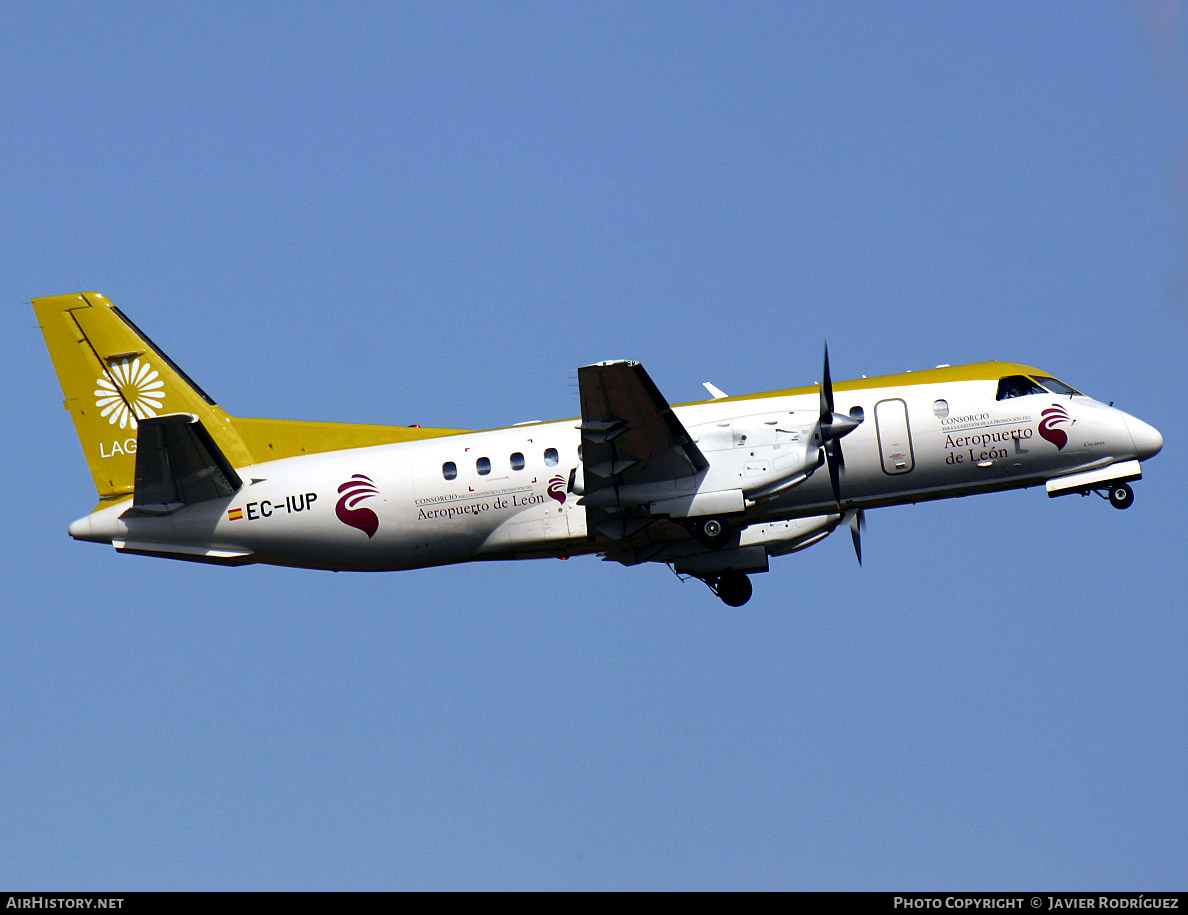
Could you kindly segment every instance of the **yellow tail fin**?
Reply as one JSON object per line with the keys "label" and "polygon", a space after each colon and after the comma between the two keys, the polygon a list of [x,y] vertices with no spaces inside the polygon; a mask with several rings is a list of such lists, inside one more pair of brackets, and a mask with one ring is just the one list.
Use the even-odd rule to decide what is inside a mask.
{"label": "yellow tail fin", "polygon": [[226,414],[106,298],[95,291],[33,299],[33,304],[65,397],[64,405],[73,420],[102,504],[127,497],[133,493],[138,420],[161,414],[186,413],[196,414],[234,464],[251,461],[244,445],[230,425]]}
{"label": "yellow tail fin", "polygon": [[228,461],[235,467],[297,455],[446,435],[465,430],[450,429],[231,417],[205,394],[187,375],[105,297],[95,291],[36,298],[33,304],[65,397],[64,406],[71,415],[100,498],[100,507],[133,495],[139,420],[167,414],[186,413],[196,415]]}

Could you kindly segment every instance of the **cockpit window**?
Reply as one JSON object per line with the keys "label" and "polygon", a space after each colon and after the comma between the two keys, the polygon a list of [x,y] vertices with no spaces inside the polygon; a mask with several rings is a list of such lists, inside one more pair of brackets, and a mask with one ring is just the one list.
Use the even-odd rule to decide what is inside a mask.
{"label": "cockpit window", "polygon": [[1078,395],[1083,396],[1081,392],[1077,390],[1057,379],[1048,376],[1036,375],[1035,379],[1049,391],[1059,395]]}
{"label": "cockpit window", "polygon": [[1022,375],[1013,375],[1000,378],[996,396],[997,401],[1034,394],[1045,394],[1044,389],[1029,377]]}

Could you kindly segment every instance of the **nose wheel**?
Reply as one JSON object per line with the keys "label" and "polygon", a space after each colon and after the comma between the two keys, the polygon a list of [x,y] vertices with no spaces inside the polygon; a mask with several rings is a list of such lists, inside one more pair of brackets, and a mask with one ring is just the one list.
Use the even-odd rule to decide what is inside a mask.
{"label": "nose wheel", "polygon": [[703,579],[707,585],[727,606],[740,607],[747,603],[751,597],[753,589],[749,577],[744,573],[736,571],[727,571],[715,576],[708,577]]}
{"label": "nose wheel", "polygon": [[1118,509],[1125,509],[1131,506],[1134,501],[1134,493],[1131,487],[1126,483],[1118,483],[1110,486],[1107,494],[1111,505]]}

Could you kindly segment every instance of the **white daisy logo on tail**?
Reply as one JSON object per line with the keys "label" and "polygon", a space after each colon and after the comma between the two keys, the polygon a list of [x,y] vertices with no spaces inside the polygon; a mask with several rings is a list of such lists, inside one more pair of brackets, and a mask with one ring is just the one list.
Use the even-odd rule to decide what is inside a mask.
{"label": "white daisy logo on tail", "polygon": [[110,367],[110,377],[101,377],[96,380],[95,402],[101,413],[113,425],[118,424],[121,429],[127,428],[136,429],[138,418],[155,417],[161,408],[164,398],[164,384],[156,370],[138,357],[113,362]]}

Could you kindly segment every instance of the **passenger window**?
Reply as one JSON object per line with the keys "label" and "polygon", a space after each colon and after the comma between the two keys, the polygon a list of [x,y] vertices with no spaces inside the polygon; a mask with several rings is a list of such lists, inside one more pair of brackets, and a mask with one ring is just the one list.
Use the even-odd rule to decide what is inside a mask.
{"label": "passenger window", "polygon": [[511,469],[517,471],[522,470],[525,465],[525,459],[523,453],[517,452],[510,455],[510,461]]}
{"label": "passenger window", "polygon": [[451,461],[443,463],[442,469],[443,477],[447,480],[454,480],[457,476],[457,467],[455,463]]}
{"label": "passenger window", "polygon": [[1000,378],[996,396],[996,400],[1001,400],[1035,394],[1045,394],[1044,389],[1031,379],[1023,375],[1014,375]]}
{"label": "passenger window", "polygon": [[490,473],[491,469],[491,463],[489,457],[479,457],[476,462],[476,468],[479,475],[486,475]]}
{"label": "passenger window", "polygon": [[949,413],[949,406],[946,400],[942,399],[937,399],[934,403],[933,407],[934,415],[939,419],[943,419],[947,417]]}
{"label": "passenger window", "polygon": [[554,448],[547,448],[544,453],[544,459],[546,466],[554,466],[558,464],[559,458],[558,451]]}

